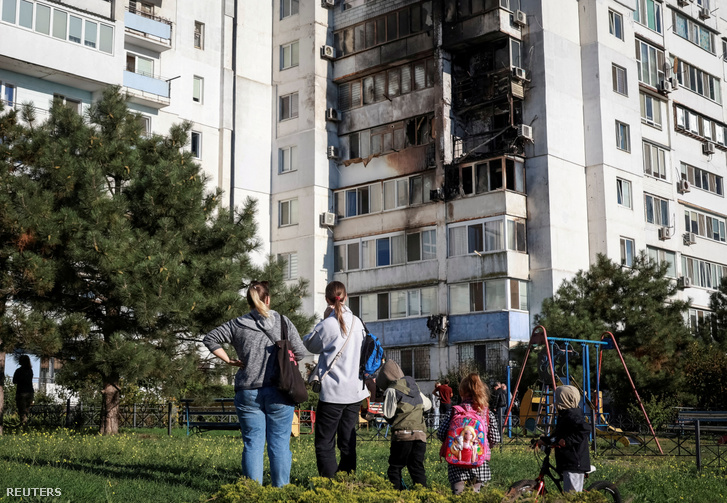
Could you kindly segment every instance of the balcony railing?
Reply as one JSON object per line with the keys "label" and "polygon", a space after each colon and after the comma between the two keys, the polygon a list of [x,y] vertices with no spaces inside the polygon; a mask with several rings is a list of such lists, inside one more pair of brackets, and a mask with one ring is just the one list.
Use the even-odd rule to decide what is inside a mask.
{"label": "balcony railing", "polygon": [[126,31],[133,34],[146,39],[152,43],[162,45],[161,49],[171,47],[172,26],[172,22],[166,19],[136,10],[128,9],[124,18]]}

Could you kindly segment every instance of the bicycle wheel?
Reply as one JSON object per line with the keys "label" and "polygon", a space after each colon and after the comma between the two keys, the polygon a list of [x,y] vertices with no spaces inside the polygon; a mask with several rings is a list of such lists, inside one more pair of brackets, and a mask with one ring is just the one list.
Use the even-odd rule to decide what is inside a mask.
{"label": "bicycle wheel", "polygon": [[622,501],[619,490],[615,484],[605,481],[600,481],[594,483],[587,488],[588,491],[600,491],[606,498],[609,503],[621,503]]}
{"label": "bicycle wheel", "polygon": [[513,483],[505,494],[503,502],[514,502],[521,496],[531,496],[536,494],[538,483],[536,480],[530,480],[526,479]]}

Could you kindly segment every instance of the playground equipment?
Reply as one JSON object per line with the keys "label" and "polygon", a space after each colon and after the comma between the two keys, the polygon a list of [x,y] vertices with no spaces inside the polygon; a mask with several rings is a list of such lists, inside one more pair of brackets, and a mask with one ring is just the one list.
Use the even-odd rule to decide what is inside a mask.
{"label": "playground equipment", "polygon": [[[618,442],[626,446],[644,443],[638,435],[625,432],[608,424],[602,406],[600,383],[603,350],[615,349],[620,359],[634,394],[660,452],[663,452],[616,341],[611,332],[604,332],[599,341],[563,338],[548,338],[545,327],[539,325],[532,331],[525,357],[508,409],[505,422],[509,419],[515,399],[529,355],[534,346],[540,345],[544,346],[538,358],[538,373],[542,386],[540,390],[526,390],[520,405],[520,425],[531,432],[541,431],[548,434],[555,423],[555,405],[552,400],[557,383],[574,385],[579,388],[584,398],[582,407],[587,421],[594,425],[594,434]],[[575,349],[579,345],[581,349],[582,363],[582,387],[570,373],[571,361],[579,355]],[[591,349],[597,350],[596,367],[597,380],[595,390],[592,389],[590,354]],[[560,374],[556,376],[556,364]]]}

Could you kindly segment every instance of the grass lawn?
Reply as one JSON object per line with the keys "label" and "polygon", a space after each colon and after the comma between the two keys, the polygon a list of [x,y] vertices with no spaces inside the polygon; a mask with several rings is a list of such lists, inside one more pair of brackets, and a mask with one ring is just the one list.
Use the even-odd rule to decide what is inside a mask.
{"label": "grass lawn", "polygon": [[[95,434],[60,430],[51,432],[8,433],[0,439],[0,502],[20,501],[20,497],[7,496],[7,488],[59,488],[63,496],[26,498],[22,501],[93,502],[197,502],[216,493],[222,485],[234,483],[239,477],[242,444],[237,434],[226,432],[212,432],[186,437],[183,430],[175,430],[171,438],[161,430],[142,430],[128,431],[114,437],[101,437]],[[697,472],[692,458],[651,457],[647,458],[595,459],[597,471],[589,481],[609,480],[618,484],[626,502],[687,502],[691,503],[727,501],[726,473],[713,471]],[[536,477],[540,463],[525,447],[507,446],[502,451],[495,449],[491,463],[494,486],[505,488],[515,480]],[[293,457],[292,482],[304,486],[317,475],[312,437],[304,436],[292,440]],[[389,447],[388,442],[359,442],[358,469],[385,476]],[[429,444],[426,465],[429,481],[446,485],[446,464],[438,462],[438,445]]]}

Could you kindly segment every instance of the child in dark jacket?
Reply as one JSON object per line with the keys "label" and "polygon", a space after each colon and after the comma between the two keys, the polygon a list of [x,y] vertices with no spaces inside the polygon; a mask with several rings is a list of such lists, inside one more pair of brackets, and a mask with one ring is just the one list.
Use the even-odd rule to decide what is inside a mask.
{"label": "child in dark jacket", "polygon": [[589,447],[588,443],[590,430],[584,420],[583,411],[579,408],[580,394],[576,387],[568,385],[556,387],[555,396],[555,402],[558,415],[556,427],[550,437],[551,443],[561,446],[555,448],[556,469],[563,477],[563,486],[564,492],[582,492],[583,488],[584,476],[590,469]]}
{"label": "child in dark jacket", "polygon": [[385,391],[383,413],[384,417],[392,426],[392,440],[390,450],[389,465],[387,476],[397,490],[403,489],[402,478],[402,469],[406,466],[414,484],[426,485],[426,476],[424,466],[424,461],[426,450],[426,426],[423,414],[432,407],[430,400],[420,392],[418,385],[412,377],[406,376],[396,362],[388,359],[381,369],[376,380],[377,387]]}

